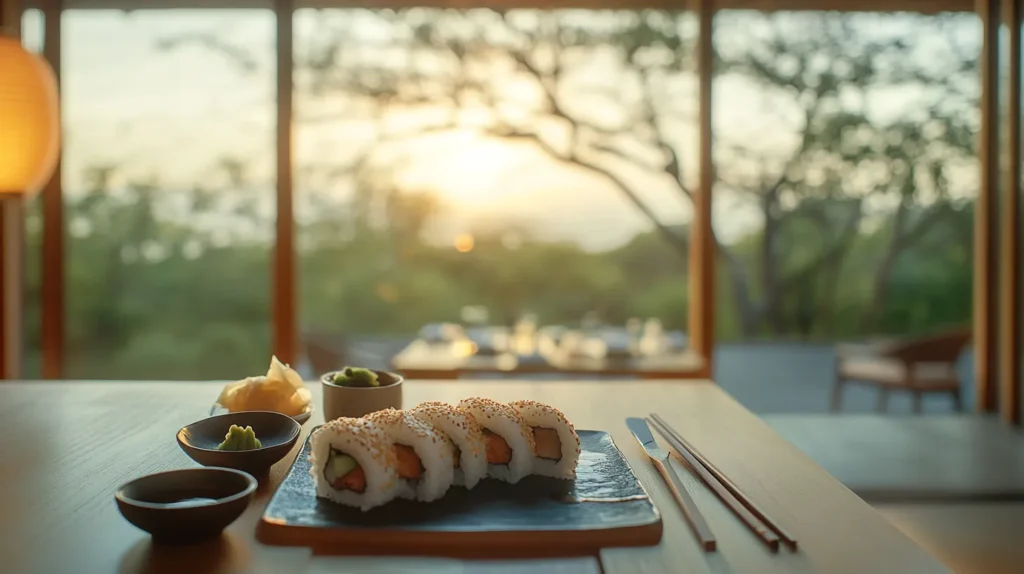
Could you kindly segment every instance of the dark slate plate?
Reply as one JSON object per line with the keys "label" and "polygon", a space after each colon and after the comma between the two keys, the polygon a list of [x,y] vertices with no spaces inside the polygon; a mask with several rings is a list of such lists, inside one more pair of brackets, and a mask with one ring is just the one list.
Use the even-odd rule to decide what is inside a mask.
{"label": "dark slate plate", "polygon": [[365,512],[317,498],[308,460],[310,448],[308,439],[278,490],[267,505],[257,532],[260,540],[268,544],[311,546],[342,553],[428,554],[453,556],[474,555],[558,555],[591,554],[602,547],[656,545],[661,540],[662,526],[660,515],[608,432],[579,430],[582,451],[575,482],[532,476],[514,485],[486,478],[471,490],[453,486],[441,500],[426,503],[398,499]]}

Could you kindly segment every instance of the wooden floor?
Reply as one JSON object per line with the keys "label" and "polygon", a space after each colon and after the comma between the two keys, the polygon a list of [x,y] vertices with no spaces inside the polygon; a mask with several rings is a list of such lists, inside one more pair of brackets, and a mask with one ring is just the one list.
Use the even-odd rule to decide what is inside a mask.
{"label": "wooden floor", "polygon": [[860,415],[769,415],[762,418],[776,431],[799,448],[849,488],[870,502],[1019,500],[1024,503],[1024,434],[1004,426],[997,418],[972,415],[906,416]]}
{"label": "wooden floor", "polygon": [[886,504],[874,506],[906,535],[943,562],[957,574],[1019,574],[1024,571],[1024,503],[966,503],[962,504]]}
{"label": "wooden floor", "polygon": [[1007,428],[998,419],[971,415],[908,416],[904,415],[764,415],[763,420],[856,493],[866,499],[899,529],[958,574],[1019,574],[1024,572],[1024,433]]}

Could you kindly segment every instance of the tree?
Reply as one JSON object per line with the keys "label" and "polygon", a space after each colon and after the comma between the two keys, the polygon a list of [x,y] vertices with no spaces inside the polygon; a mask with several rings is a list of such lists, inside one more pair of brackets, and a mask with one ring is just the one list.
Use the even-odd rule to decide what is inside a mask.
{"label": "tree", "polygon": [[[909,38],[904,28],[885,35],[859,16],[813,13],[724,17],[716,32],[718,78],[736,78],[772,97],[788,100],[789,141],[773,147],[751,145],[725,133],[716,142],[721,190],[745,197],[758,208],[763,224],[756,265],[746,264],[733,244],[717,242],[744,333],[749,337],[763,328],[778,334],[793,328],[788,301],[815,302],[797,314],[826,322],[845,257],[863,227],[889,219],[892,234],[876,272],[872,299],[861,323],[869,329],[882,303],[896,260],[938,221],[949,216],[954,183],[973,155],[973,134],[977,124],[976,51],[959,46],[950,18],[916,22]],[[694,79],[689,52],[696,38],[692,14],[653,11],[598,13],[475,10],[459,12],[412,9],[380,12],[348,11],[334,23],[327,18],[300,66],[313,75],[316,89],[374,107],[381,115],[423,113],[422,129],[449,129],[471,110],[476,128],[494,136],[531,142],[556,162],[601,175],[648,217],[665,241],[684,257],[687,238],[673,231],[642,198],[642,184],[629,173],[641,169],[669,183],[682,199],[690,194],[694,180],[684,171],[687,127],[693,110],[684,94]],[[892,88],[914,93],[913,113],[891,119],[871,108],[871,98]],[[921,53],[920,37],[948,36],[945,48],[954,59],[937,66]],[[387,48],[371,49],[358,31],[369,20],[388,28]],[[606,81],[595,84],[585,71],[598,65]],[[910,218],[916,205],[928,206]]]}
{"label": "tree", "polygon": [[[511,313],[526,302],[565,311],[581,301],[551,287],[565,275],[550,272],[573,265],[588,269],[564,285],[595,295],[589,304],[615,309],[611,316],[650,306],[621,302],[646,293],[665,310],[685,299],[682,292],[673,300],[670,285],[681,285],[688,239],[682,219],[662,218],[651,196],[655,187],[684,205],[694,183],[694,72],[690,62],[697,29],[693,14],[655,11],[582,12],[399,10],[343,10],[317,16],[315,30],[299,42],[296,78],[302,101],[297,122],[342,120],[353,145],[353,155],[298,167],[308,186],[332,193],[299,193],[303,257],[333,265],[352,261],[374,269],[357,288],[392,297],[380,252],[350,243],[360,236],[378,246],[403,243],[417,255],[403,271],[413,274],[440,266],[470,292],[463,295]],[[742,132],[720,117],[737,113],[721,103],[716,108],[717,203],[731,202],[756,215],[763,228],[718,241],[719,255],[740,335],[798,333],[806,336],[869,331],[889,325],[891,287],[902,257],[917,256],[919,243],[962,235],[970,220],[957,216],[972,183],[970,163],[977,120],[976,45],[966,18],[819,13],[770,15],[725,11],[716,20],[716,94],[737,88],[755,94],[760,116],[777,115],[774,140],[757,130]],[[527,244],[517,250],[481,247],[467,257],[422,247],[419,234],[439,207],[431,197],[399,189],[390,175],[406,159],[401,146],[458,128],[531,145],[558,165],[600,177],[649,219],[660,244],[644,233],[622,249],[602,256],[623,268],[619,274],[575,249]],[[199,42],[239,61],[241,70],[252,70],[243,48],[195,35],[167,43]],[[896,90],[906,100],[887,112],[871,102]]]}
{"label": "tree", "polygon": [[[966,21],[961,17],[917,18],[904,20],[915,25],[908,36],[901,30],[886,31],[886,15],[768,15],[752,35],[748,24],[743,39],[721,47],[722,69],[726,74],[738,72],[754,80],[760,89],[786,94],[800,105],[800,115],[794,114],[799,138],[789,154],[759,159],[753,180],[738,185],[727,180],[737,174],[724,171],[728,186],[754,191],[762,205],[765,224],[761,247],[763,283],[768,303],[777,302],[794,282],[777,279],[777,261],[786,219],[807,218],[818,223],[821,238],[838,235],[799,272],[789,277],[803,279],[814,273],[829,283],[833,298],[838,273],[860,227],[888,220],[890,239],[876,268],[871,301],[862,316],[862,328],[870,328],[883,300],[897,258],[941,220],[949,220],[954,203],[973,191],[973,182],[955,184],[973,171],[974,138],[978,125],[978,45],[963,46]],[[904,97],[907,101],[886,111],[878,99]],[[717,31],[725,44],[739,29]],[[833,213],[843,200],[849,204],[847,216]],[[787,198],[792,206],[782,206]]]}

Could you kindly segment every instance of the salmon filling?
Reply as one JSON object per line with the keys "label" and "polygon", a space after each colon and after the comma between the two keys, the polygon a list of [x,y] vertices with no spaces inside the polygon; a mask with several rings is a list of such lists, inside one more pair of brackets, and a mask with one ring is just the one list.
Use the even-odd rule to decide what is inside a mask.
{"label": "salmon filling", "polygon": [[511,461],[512,453],[510,448],[505,440],[499,435],[485,429],[483,432],[485,436],[486,446],[486,459],[489,464],[507,464]]}
{"label": "salmon filling", "polygon": [[558,461],[562,458],[560,440],[556,429],[541,427],[531,427],[535,443],[535,454],[540,458],[548,459]]}
{"label": "salmon filling", "polygon": [[365,492],[366,484],[365,471],[360,467],[351,471],[342,477],[336,479],[332,485],[335,489],[342,490],[350,490],[357,493],[361,493]]}
{"label": "salmon filling", "polygon": [[348,490],[358,493],[366,492],[366,479],[365,472],[353,458],[340,451],[332,449],[324,470],[324,474],[331,486],[338,490]]}
{"label": "salmon filling", "polygon": [[424,471],[421,460],[417,455],[412,447],[400,444],[395,444],[394,449],[398,459],[398,464],[397,473],[399,478],[411,480],[418,480]]}

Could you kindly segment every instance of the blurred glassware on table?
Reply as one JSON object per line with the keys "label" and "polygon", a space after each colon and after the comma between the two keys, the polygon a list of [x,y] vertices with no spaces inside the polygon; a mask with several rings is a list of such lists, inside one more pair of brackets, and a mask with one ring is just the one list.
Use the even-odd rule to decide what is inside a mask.
{"label": "blurred glassware on table", "polygon": [[489,311],[485,306],[477,305],[469,305],[462,307],[460,314],[462,322],[468,325],[483,326],[487,325],[489,318]]}
{"label": "blurred glassware on table", "polygon": [[606,327],[601,330],[599,338],[605,344],[605,356],[616,359],[627,358],[632,356],[632,338],[627,330],[617,327]]}
{"label": "blurred glassware on table", "polygon": [[430,323],[422,327],[418,333],[420,338],[429,343],[450,343],[466,338],[466,334],[462,326],[454,323]]}
{"label": "blurred glassware on table", "polygon": [[647,356],[653,356],[665,354],[668,348],[667,341],[661,321],[656,318],[650,318],[644,323],[643,332],[640,342],[640,353]]}
{"label": "blurred glassware on table", "polygon": [[640,345],[639,345],[642,334],[643,325],[642,320],[636,317],[631,317],[626,322],[626,329],[629,340],[629,353],[632,355],[640,355]]}
{"label": "blurred glassware on table", "polygon": [[505,328],[486,326],[479,326],[466,329],[466,337],[476,345],[476,354],[490,356],[497,355],[506,351],[508,344],[508,337]]}
{"label": "blurred glassware on table", "polygon": [[677,352],[684,351],[688,345],[688,338],[684,332],[679,330],[673,330],[666,333],[667,352]]}
{"label": "blurred glassware on table", "polygon": [[603,323],[599,313],[595,311],[589,311],[581,318],[580,325],[581,329],[585,332],[592,331],[600,327]]}
{"label": "blurred glassware on table", "polygon": [[516,323],[513,328],[513,350],[517,355],[526,356],[534,354],[536,348],[537,318],[535,314],[529,313],[524,313]]}
{"label": "blurred glassware on table", "polygon": [[546,325],[538,329],[538,339],[544,338],[548,339],[556,345],[560,344],[562,339],[569,330],[567,327],[560,325]]}

